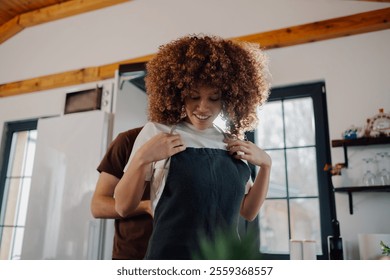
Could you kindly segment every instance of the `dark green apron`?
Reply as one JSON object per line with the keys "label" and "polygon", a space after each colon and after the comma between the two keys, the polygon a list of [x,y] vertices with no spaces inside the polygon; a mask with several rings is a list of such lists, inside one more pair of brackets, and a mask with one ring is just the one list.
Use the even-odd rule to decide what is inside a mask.
{"label": "dark green apron", "polygon": [[192,259],[199,248],[199,236],[212,238],[218,229],[237,231],[237,226],[240,207],[245,191],[245,187],[250,175],[250,170],[247,164],[230,156],[227,151],[219,149],[201,148],[187,148],[186,150],[171,157],[170,168],[162,195],[155,209],[153,232],[150,239],[145,259]]}

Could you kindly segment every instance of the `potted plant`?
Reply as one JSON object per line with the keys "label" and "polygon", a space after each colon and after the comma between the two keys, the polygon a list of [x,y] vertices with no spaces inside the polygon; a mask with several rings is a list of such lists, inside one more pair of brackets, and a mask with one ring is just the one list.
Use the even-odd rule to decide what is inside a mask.
{"label": "potted plant", "polygon": [[383,256],[379,259],[390,259],[390,247],[387,245],[382,241],[380,241],[381,251],[382,249],[382,254]]}

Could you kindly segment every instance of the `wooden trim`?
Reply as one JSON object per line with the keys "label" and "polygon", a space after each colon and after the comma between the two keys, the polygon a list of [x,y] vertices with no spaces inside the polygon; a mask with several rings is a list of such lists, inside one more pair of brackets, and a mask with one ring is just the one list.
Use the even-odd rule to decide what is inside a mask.
{"label": "wooden trim", "polygon": [[[390,8],[378,10],[327,20],[271,31],[234,38],[235,40],[255,42],[268,49],[290,46],[346,36],[387,29],[390,29]],[[144,62],[148,61],[154,54],[144,56],[97,67],[92,67],[56,74],[0,85],[0,97],[4,97],[50,89],[52,88],[68,86],[82,83],[96,81],[113,78],[118,67],[121,64]]]}
{"label": "wooden trim", "polygon": [[386,3],[390,3],[390,0],[359,0],[357,1],[368,2],[379,2]]}
{"label": "wooden trim", "polygon": [[19,25],[19,16],[17,16],[15,17],[4,24],[0,26],[0,44],[15,35],[22,30],[23,30],[23,26]]}
{"label": "wooden trim", "polygon": [[239,40],[258,43],[265,49],[271,49],[307,43],[353,35],[382,30],[390,28],[390,8],[383,9],[342,17],[306,24],[255,34],[240,37]]}
{"label": "wooden trim", "polygon": [[62,73],[49,75],[22,81],[5,84],[0,86],[0,97],[10,96],[25,93],[44,90],[60,87],[78,84],[95,81],[99,80],[97,67],[90,67],[88,68],[64,72]]}
{"label": "wooden trim", "polygon": [[44,8],[36,10],[20,15],[20,24],[24,27],[28,27],[36,25],[71,16],[103,8],[114,5],[120,3],[126,2],[129,0],[71,0]]}
{"label": "wooden trim", "polygon": [[97,67],[91,67],[59,73],[21,81],[4,84],[0,85],[0,98],[3,97],[18,95],[32,92],[36,92],[55,88],[62,87],[103,80],[113,78],[117,69],[118,69],[120,64],[143,62],[150,60],[153,55],[149,55],[140,57]]}
{"label": "wooden trim", "polygon": [[[115,72],[119,67],[120,64],[125,64],[142,62],[146,62],[150,60],[154,55],[155,54],[150,54],[152,55],[148,55],[140,57],[139,57],[132,59],[122,61],[115,63],[110,64],[99,67],[99,76],[103,79],[109,79],[114,77],[115,73]],[[0,86],[0,93],[1,91],[1,84]]]}
{"label": "wooden trim", "polygon": [[130,0],[71,0],[29,12],[20,15],[15,17],[11,20],[0,27],[0,43],[5,41],[19,32],[24,28],[60,19],[103,8],[117,4],[129,1]]}

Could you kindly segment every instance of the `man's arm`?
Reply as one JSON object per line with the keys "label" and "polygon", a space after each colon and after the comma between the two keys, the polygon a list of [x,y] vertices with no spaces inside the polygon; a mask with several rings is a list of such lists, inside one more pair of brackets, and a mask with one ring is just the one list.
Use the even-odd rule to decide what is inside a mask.
{"label": "man's arm", "polygon": [[[115,200],[113,196],[115,188],[120,179],[110,174],[105,172],[101,172],[99,177],[91,203],[91,209],[92,215],[96,218],[112,218],[110,219],[122,218],[115,210]],[[139,214],[152,213],[151,208],[150,200],[143,200],[133,212],[128,215],[128,217],[139,215]]]}

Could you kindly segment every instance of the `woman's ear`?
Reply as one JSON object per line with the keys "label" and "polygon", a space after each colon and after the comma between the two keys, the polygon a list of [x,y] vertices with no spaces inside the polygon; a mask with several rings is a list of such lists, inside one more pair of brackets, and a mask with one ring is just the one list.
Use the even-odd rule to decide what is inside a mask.
{"label": "woman's ear", "polygon": [[180,119],[183,119],[187,117],[185,105],[183,104],[181,111]]}

